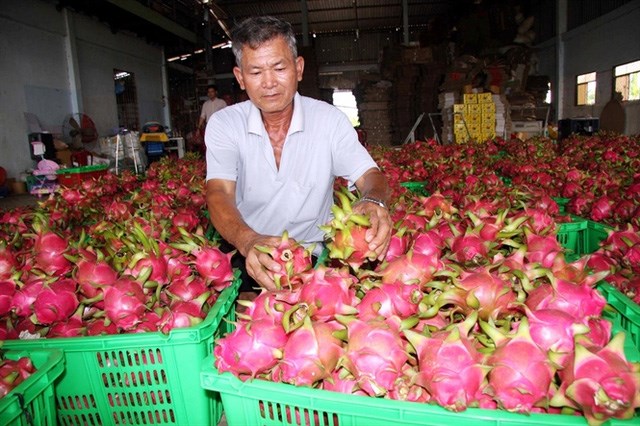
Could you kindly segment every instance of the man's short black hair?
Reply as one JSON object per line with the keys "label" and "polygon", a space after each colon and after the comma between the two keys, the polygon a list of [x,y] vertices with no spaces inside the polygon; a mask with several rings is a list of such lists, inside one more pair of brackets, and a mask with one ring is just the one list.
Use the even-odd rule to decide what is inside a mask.
{"label": "man's short black hair", "polygon": [[217,93],[218,89],[216,85],[215,84],[211,84],[207,86],[207,92],[209,89],[213,89],[216,90]]}

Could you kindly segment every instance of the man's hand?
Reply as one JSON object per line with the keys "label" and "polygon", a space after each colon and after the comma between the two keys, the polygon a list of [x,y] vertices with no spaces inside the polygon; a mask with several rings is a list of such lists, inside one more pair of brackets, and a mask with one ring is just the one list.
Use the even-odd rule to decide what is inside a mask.
{"label": "man's hand", "polygon": [[276,286],[273,277],[273,273],[281,272],[281,265],[272,258],[269,254],[259,251],[255,246],[272,247],[277,248],[282,241],[282,237],[259,235],[245,244],[242,251],[246,258],[246,268],[247,272],[259,285],[268,290],[276,290]]}
{"label": "man's hand", "polygon": [[386,208],[374,203],[366,201],[354,203],[353,208],[354,213],[363,214],[368,215],[371,225],[366,234],[365,239],[369,244],[369,249],[375,253],[377,259],[381,261],[385,258],[389,245],[391,237],[392,224],[389,212]]}

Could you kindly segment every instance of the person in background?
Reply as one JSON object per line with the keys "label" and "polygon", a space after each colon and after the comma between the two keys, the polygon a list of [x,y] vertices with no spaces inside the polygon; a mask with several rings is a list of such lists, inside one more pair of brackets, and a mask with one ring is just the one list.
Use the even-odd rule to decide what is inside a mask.
{"label": "person in background", "polygon": [[211,115],[218,111],[227,106],[227,103],[223,99],[217,98],[217,86],[213,85],[209,85],[207,88],[207,96],[209,99],[203,103],[198,125],[198,129],[201,130],[203,129],[205,124],[209,121]]}
{"label": "person in background", "polygon": [[233,265],[245,270],[240,294],[258,286],[273,290],[276,286],[267,271],[277,272],[281,268],[270,256],[258,250],[257,246],[278,246],[286,229],[290,237],[306,245],[314,244],[316,257],[321,251],[324,234],[319,227],[330,220],[335,177],[342,177],[357,188],[361,196],[353,211],[370,216],[371,227],[366,238],[379,260],[383,259],[389,244],[392,224],[387,206],[390,192],[386,178],[358,139],[356,132],[345,114],[330,104],[299,95],[297,89],[303,75],[304,59],[298,56],[295,36],[291,24],[273,17],[264,16],[248,18],[237,25],[232,34],[232,47],[236,62],[233,72],[240,86],[248,94],[249,100],[232,105],[213,115],[205,133],[207,170],[206,197],[212,224],[229,246],[226,250],[237,249]]}

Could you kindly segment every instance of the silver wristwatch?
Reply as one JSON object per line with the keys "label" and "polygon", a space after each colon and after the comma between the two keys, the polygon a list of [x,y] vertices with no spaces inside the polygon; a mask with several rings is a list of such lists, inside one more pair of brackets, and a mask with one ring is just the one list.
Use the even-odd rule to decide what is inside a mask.
{"label": "silver wristwatch", "polygon": [[379,199],[374,198],[372,197],[366,196],[359,199],[358,202],[370,202],[378,205],[383,208],[388,209],[388,207],[385,202]]}

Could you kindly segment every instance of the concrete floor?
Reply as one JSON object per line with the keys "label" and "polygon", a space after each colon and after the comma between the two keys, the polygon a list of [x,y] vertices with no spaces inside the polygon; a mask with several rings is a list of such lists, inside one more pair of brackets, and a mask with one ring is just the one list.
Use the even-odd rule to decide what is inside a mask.
{"label": "concrete floor", "polygon": [[45,196],[39,197],[29,194],[11,194],[5,197],[0,197],[0,211],[6,211],[17,207],[26,206],[33,206],[37,205],[38,201],[43,201]]}

